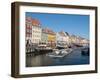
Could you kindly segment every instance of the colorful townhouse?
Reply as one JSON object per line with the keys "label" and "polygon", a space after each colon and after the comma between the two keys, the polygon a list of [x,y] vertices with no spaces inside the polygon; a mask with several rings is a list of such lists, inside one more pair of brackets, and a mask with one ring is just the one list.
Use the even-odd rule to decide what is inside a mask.
{"label": "colorful townhouse", "polygon": [[34,19],[32,19],[32,43],[37,44],[39,44],[41,41],[41,36],[42,30],[41,25],[39,21],[40,20]]}
{"label": "colorful townhouse", "polygon": [[50,47],[54,48],[56,45],[56,36],[55,31],[54,33],[51,29],[47,28],[43,28],[42,31],[41,42],[45,44],[49,47]]}
{"label": "colorful townhouse", "polygon": [[41,38],[41,43],[46,44],[48,43],[48,34],[46,29],[42,29]]}
{"label": "colorful townhouse", "polygon": [[35,44],[39,44],[39,43],[41,40],[41,31],[42,33],[41,25],[39,21],[40,20],[35,19],[31,17],[26,17],[26,42],[34,43]]}
{"label": "colorful townhouse", "polygon": [[65,32],[61,31],[62,32],[57,32],[56,35],[56,46],[61,47],[69,47],[67,45],[69,38],[67,34]]}
{"label": "colorful townhouse", "polygon": [[53,30],[49,29],[48,30],[48,46],[52,46],[50,47],[55,48],[56,46],[56,34]]}
{"label": "colorful townhouse", "polygon": [[25,39],[26,37],[26,43],[31,43],[32,41],[32,18],[30,17],[26,17],[26,25],[25,23],[26,27],[26,32],[25,37],[26,35]]}

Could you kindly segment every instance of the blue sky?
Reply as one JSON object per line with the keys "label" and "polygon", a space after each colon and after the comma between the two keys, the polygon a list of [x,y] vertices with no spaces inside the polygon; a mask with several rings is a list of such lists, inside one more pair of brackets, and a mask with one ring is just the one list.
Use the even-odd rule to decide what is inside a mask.
{"label": "blue sky", "polygon": [[53,14],[49,13],[51,14],[47,13],[38,13],[30,12],[26,12],[26,16],[30,16],[31,17],[39,20],[43,28],[47,27],[51,29],[56,32],[60,32],[61,31],[67,32],[72,35],[74,35],[81,36],[81,37],[89,39],[89,15],[82,15],[68,14]]}

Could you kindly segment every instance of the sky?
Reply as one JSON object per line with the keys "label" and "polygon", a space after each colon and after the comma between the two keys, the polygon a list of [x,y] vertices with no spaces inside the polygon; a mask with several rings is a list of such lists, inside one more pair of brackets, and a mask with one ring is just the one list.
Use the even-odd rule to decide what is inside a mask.
{"label": "sky", "polygon": [[79,36],[84,38],[89,39],[89,15],[81,15],[77,14],[79,15],[73,14],[58,14],[44,13],[38,13],[30,12],[26,12],[25,16],[27,16],[31,17],[35,19],[38,19],[40,21],[42,28],[46,28],[46,27],[51,29],[55,32],[59,32],[62,31],[67,32],[71,35],[74,35]]}

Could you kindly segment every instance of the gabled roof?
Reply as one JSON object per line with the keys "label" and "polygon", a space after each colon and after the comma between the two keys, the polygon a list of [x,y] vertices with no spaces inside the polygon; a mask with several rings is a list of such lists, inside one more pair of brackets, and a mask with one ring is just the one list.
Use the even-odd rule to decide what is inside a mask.
{"label": "gabled roof", "polygon": [[67,33],[65,34],[69,36],[69,33],[68,32],[64,32]]}
{"label": "gabled roof", "polygon": [[62,31],[57,33],[60,34],[60,35],[65,37],[66,36],[65,32]]}
{"label": "gabled roof", "polygon": [[36,19],[32,19],[32,25],[34,26],[38,26],[39,28],[40,24],[40,21]]}

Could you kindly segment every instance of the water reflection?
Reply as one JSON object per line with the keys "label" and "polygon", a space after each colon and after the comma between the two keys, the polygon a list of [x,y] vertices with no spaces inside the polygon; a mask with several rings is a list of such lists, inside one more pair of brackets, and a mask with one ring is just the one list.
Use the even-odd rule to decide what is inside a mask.
{"label": "water reflection", "polygon": [[89,56],[84,56],[81,54],[81,50],[77,49],[75,50],[71,53],[61,58],[56,58],[58,57],[53,58],[53,57],[46,56],[46,54],[44,54],[33,56],[26,56],[26,66],[29,67],[42,66],[50,66],[63,65],[74,65],[85,64],[89,64]]}

